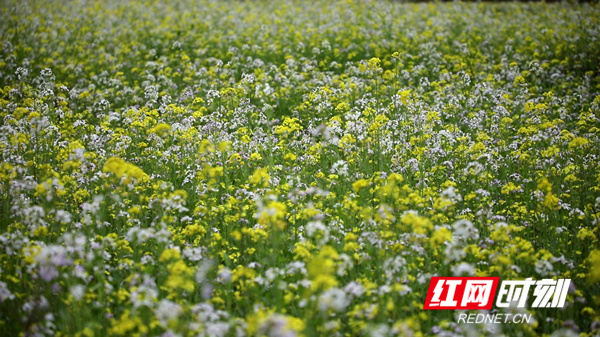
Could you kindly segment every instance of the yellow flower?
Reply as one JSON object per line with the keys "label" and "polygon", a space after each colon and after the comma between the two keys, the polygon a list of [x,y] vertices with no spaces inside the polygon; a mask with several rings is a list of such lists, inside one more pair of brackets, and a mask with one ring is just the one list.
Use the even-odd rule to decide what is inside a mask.
{"label": "yellow flower", "polygon": [[194,274],[194,270],[186,265],[184,261],[178,260],[167,267],[169,275],[165,284],[167,288],[174,289],[181,289],[190,292],[194,290],[195,283],[192,278]]}
{"label": "yellow flower", "polygon": [[136,206],[131,207],[128,211],[129,214],[134,215],[138,215],[142,213],[142,211],[140,207],[136,205]]}
{"label": "yellow flower", "polygon": [[230,149],[231,149],[232,142],[228,141],[221,141],[223,142],[219,142],[217,146],[218,151],[223,152],[227,151]]}
{"label": "yellow flower", "polygon": [[159,262],[164,262],[170,260],[176,260],[181,259],[180,251],[177,249],[169,248],[171,249],[164,249],[159,259]]}
{"label": "yellow flower", "polygon": [[266,168],[260,168],[256,169],[254,173],[250,176],[249,181],[251,184],[256,185],[262,184],[263,188],[264,187],[268,186],[270,177],[268,173],[268,168],[264,167]]}
{"label": "yellow flower", "polygon": [[365,179],[360,179],[358,180],[352,184],[352,187],[355,192],[358,193],[360,189],[369,185],[369,181]]}
{"label": "yellow flower", "polygon": [[250,160],[254,160],[259,161],[263,159],[263,157],[257,152],[255,152],[250,155]]}
{"label": "yellow flower", "polygon": [[546,193],[551,193],[552,189],[552,185],[548,180],[548,179],[544,177],[538,180],[538,189]]}
{"label": "yellow flower", "polygon": [[338,260],[339,256],[338,252],[332,246],[324,245],[321,250],[310,262],[307,267],[307,269],[311,282],[311,291],[326,290],[337,285],[338,283],[335,277],[336,265],[336,261]]}
{"label": "yellow flower", "polygon": [[288,153],[284,156],[284,160],[288,161],[292,161],[292,162],[296,160],[297,158],[298,157],[294,154],[292,153]]}
{"label": "yellow flower", "polygon": [[399,97],[400,95],[400,99],[402,103],[402,104],[406,105],[408,103],[408,99],[410,96],[411,92],[410,88],[409,90],[403,90],[398,92]]}
{"label": "yellow flower", "polygon": [[201,154],[205,154],[214,152],[215,149],[213,144],[208,140],[206,139],[202,139],[204,140],[200,141],[199,149],[199,153]]}
{"label": "yellow flower", "polygon": [[550,193],[548,193],[545,197],[543,203],[544,206],[550,209],[557,209],[559,205],[559,199],[554,194]]}
{"label": "yellow flower", "polygon": [[124,180],[125,184],[130,182],[129,178],[134,178],[138,182],[145,181],[149,179],[148,175],[144,173],[142,169],[135,165],[127,162],[122,159],[115,157],[110,157],[105,163],[103,167],[103,172],[108,173],[112,173],[119,178],[125,178]]}
{"label": "yellow flower", "polygon": [[287,214],[287,209],[286,205],[282,202],[276,201],[270,201],[266,206],[257,212],[256,216],[258,219],[258,223],[265,226],[270,224],[281,230],[285,228],[285,218]]}
{"label": "yellow flower", "polygon": [[350,107],[346,102],[341,102],[343,103],[340,103],[336,106],[335,111],[338,113],[344,113],[348,111],[349,111]]}
{"label": "yellow flower", "polygon": [[310,259],[312,256],[311,250],[312,250],[316,248],[313,244],[308,241],[304,241],[306,242],[301,242],[295,243],[294,248],[294,252],[295,256],[297,259],[306,260]]}
{"label": "yellow flower", "polygon": [[592,239],[592,240],[596,238],[594,231],[588,228],[581,228],[578,233],[576,237],[580,240],[585,240],[588,238]]}
{"label": "yellow flower", "polygon": [[233,282],[235,282],[243,278],[249,279],[253,279],[254,278],[256,273],[255,273],[254,269],[242,266],[243,265],[239,265],[233,270],[232,281]]}
{"label": "yellow flower", "polygon": [[202,235],[206,234],[206,229],[202,226],[198,224],[187,225],[182,231],[182,234],[185,235],[190,236],[198,234],[202,236]]}
{"label": "yellow flower", "polygon": [[574,139],[570,141],[568,146],[569,148],[569,150],[573,150],[579,147],[583,147],[587,146],[590,142],[588,139],[581,137],[575,137]]}
{"label": "yellow flower", "polygon": [[380,68],[381,60],[375,56],[368,61],[368,69],[371,70],[379,70]]}
{"label": "yellow flower", "polygon": [[215,167],[210,167],[208,173],[209,173],[209,177],[213,178],[217,178],[218,177],[223,176],[223,167],[221,166],[217,166]]}
{"label": "yellow flower", "polygon": [[168,124],[164,123],[160,123],[155,126],[147,131],[148,134],[154,133],[162,137],[163,136],[164,136],[171,130],[171,126]]}
{"label": "yellow flower", "polygon": [[143,334],[147,332],[148,328],[144,325],[139,316],[131,315],[129,310],[125,310],[119,319],[112,319],[112,326],[109,330],[111,334],[122,335],[132,335],[134,329],[138,328],[139,332]]}
{"label": "yellow flower", "polygon": [[338,146],[343,148],[348,146],[350,144],[356,143],[356,138],[350,134],[346,134],[339,140],[338,145]]}
{"label": "yellow flower", "polygon": [[520,191],[520,186],[516,186],[513,182],[509,182],[509,183],[503,186],[501,190],[501,193],[506,195],[511,193]]}
{"label": "yellow flower", "polygon": [[515,84],[521,84],[525,83],[525,80],[523,76],[519,75],[517,76],[516,76],[513,82]]}
{"label": "yellow flower", "polygon": [[413,212],[408,212],[403,214],[401,218],[401,223],[412,228],[413,231],[418,234],[424,234],[433,229],[433,225],[430,220]]}
{"label": "yellow flower", "polygon": [[296,131],[300,131],[304,128],[300,125],[300,119],[296,118],[285,117],[284,121],[283,121],[282,125],[275,127],[274,131],[276,135],[287,134],[289,134]]}
{"label": "yellow flower", "polygon": [[589,268],[588,280],[593,283],[600,282],[600,250],[595,249],[591,251],[587,259],[588,264]]}
{"label": "yellow flower", "polygon": [[433,234],[431,238],[431,242],[436,245],[442,245],[444,242],[453,240],[452,239],[452,233],[448,228],[444,227],[439,227]]}

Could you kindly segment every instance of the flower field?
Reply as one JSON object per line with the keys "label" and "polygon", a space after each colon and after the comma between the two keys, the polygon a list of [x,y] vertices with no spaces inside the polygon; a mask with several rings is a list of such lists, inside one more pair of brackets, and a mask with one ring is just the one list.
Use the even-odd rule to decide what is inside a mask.
{"label": "flower field", "polygon": [[[522,336],[592,336],[600,334],[600,9],[597,4],[491,3],[403,3],[384,1],[157,1],[6,1],[0,7],[0,336]],[[564,308],[496,308],[492,312],[532,314],[532,322],[521,324],[468,324],[456,320],[461,310],[422,310],[431,276],[496,276],[503,280],[571,279]]]}

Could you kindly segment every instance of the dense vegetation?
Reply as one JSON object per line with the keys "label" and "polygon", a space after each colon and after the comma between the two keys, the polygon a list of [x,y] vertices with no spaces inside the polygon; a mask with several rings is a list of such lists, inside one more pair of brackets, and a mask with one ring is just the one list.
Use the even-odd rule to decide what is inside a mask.
{"label": "dense vegetation", "polygon": [[[600,67],[600,9],[598,5],[536,4],[405,4],[381,1],[310,2],[288,1],[13,1],[1,1],[0,23],[0,335],[101,336],[312,336],[535,335],[588,336],[600,333]],[[531,324],[458,324],[456,311],[426,311],[422,309],[431,276],[500,276],[501,280],[571,278],[565,309],[524,309],[535,317]]]}

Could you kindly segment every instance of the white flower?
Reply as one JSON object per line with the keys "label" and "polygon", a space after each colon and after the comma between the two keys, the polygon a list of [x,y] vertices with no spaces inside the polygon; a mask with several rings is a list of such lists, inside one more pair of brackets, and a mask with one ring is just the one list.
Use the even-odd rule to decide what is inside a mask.
{"label": "white flower", "polygon": [[454,276],[471,276],[475,275],[475,270],[474,266],[468,263],[464,262],[461,263],[457,265],[455,265],[451,268]]}
{"label": "white flower", "polygon": [[0,302],[3,302],[8,299],[9,300],[11,300],[15,298],[15,295],[11,293],[7,286],[8,285],[4,282],[0,281]]}
{"label": "white flower", "polygon": [[354,281],[353,281],[344,287],[344,291],[349,294],[355,297],[359,297],[363,295],[366,291],[364,287],[360,284]]}
{"label": "white flower", "polygon": [[314,234],[318,232],[323,232],[327,230],[326,226],[320,221],[311,221],[306,224],[306,234],[310,237],[314,236]]}
{"label": "white flower", "polygon": [[229,323],[224,322],[220,322],[210,323],[211,322],[207,323],[206,324],[205,332],[207,336],[219,337],[223,337],[226,336],[229,331],[230,327]]}
{"label": "white flower", "polygon": [[55,220],[63,224],[67,224],[71,223],[72,219],[72,217],[70,213],[63,210],[57,210],[56,213]]}
{"label": "white flower", "polygon": [[259,335],[263,336],[274,337],[294,337],[298,335],[294,330],[289,328],[288,320],[284,315],[278,314],[272,314],[269,318],[260,323],[259,330]]}
{"label": "white flower", "polygon": [[535,272],[542,276],[551,276],[554,274],[553,271],[553,264],[546,260],[540,260],[535,263]]}
{"label": "white flower", "polygon": [[479,232],[477,228],[475,228],[472,222],[467,220],[457,220],[453,225],[454,232],[453,236],[460,240],[466,240],[471,239],[475,240],[479,239]]}
{"label": "white flower", "polygon": [[180,305],[170,301],[166,299],[164,299],[159,302],[158,307],[154,311],[156,317],[160,323],[163,327],[167,327],[168,323],[177,319],[180,314],[182,313],[182,309]]}
{"label": "white flower", "polygon": [[349,304],[349,300],[346,295],[344,291],[338,288],[331,288],[319,296],[319,308],[322,312],[330,309],[334,311],[338,312],[345,309]]}
{"label": "white flower", "polygon": [[76,301],[80,301],[82,299],[85,294],[85,286],[81,285],[75,285],[70,288],[70,290],[71,294]]}

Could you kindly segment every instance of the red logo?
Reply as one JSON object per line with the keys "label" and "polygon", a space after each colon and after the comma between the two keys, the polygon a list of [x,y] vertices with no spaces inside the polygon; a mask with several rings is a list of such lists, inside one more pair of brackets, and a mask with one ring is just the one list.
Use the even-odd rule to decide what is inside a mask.
{"label": "red logo", "polygon": [[468,309],[491,310],[496,291],[499,281],[499,277],[432,277],[430,283],[424,306],[424,309]]}

